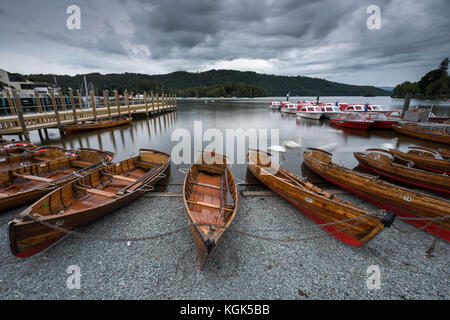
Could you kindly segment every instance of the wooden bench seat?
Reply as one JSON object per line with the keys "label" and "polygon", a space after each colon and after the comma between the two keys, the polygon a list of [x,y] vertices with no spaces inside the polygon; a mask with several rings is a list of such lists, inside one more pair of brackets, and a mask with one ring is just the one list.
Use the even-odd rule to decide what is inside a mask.
{"label": "wooden bench seat", "polygon": [[71,160],[72,165],[79,167],[87,167],[93,164],[92,162],[79,160]]}
{"label": "wooden bench seat", "polygon": [[[192,200],[186,200],[186,202],[196,205],[208,207],[221,210],[221,207],[219,206],[208,203]],[[228,211],[233,211],[233,209],[228,207],[224,207],[223,210]]]}
{"label": "wooden bench seat", "polygon": [[29,180],[44,182],[53,182],[53,179],[46,178],[44,177],[30,175],[15,173],[17,172],[12,172],[12,174],[13,176],[23,178]]}

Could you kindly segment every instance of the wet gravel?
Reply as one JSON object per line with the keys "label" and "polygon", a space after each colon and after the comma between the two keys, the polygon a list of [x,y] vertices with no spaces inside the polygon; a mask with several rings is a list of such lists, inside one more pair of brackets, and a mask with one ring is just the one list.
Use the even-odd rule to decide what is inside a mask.
{"label": "wet gravel", "polygon": [[[386,229],[362,247],[351,247],[340,242],[321,229],[287,202],[277,196],[240,196],[237,216],[231,225],[236,229],[273,237],[320,237],[313,240],[287,243],[254,239],[235,232],[227,232],[203,271],[198,272],[196,252],[189,230],[160,239],[136,242],[129,246],[124,242],[108,242],[68,236],[40,254],[27,259],[16,258],[10,253],[6,226],[0,227],[0,299],[449,299],[450,288],[448,243],[420,230],[398,219],[394,223],[397,228]],[[187,224],[182,197],[143,198],[77,231],[114,237],[150,235],[170,231]],[[381,271],[381,288],[369,290],[366,283],[369,276],[366,269],[371,265],[378,265]],[[81,273],[81,289],[69,289],[67,268],[72,265],[80,266]],[[350,195],[339,196],[372,211],[377,208]],[[1,219],[15,216],[21,209],[0,214]]]}

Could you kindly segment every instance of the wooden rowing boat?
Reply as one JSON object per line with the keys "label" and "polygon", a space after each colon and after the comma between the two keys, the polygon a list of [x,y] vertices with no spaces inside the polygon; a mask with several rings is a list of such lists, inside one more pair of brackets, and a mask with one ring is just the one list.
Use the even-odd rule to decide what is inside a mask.
{"label": "wooden rowing boat", "polygon": [[67,124],[63,125],[64,131],[68,133],[83,131],[88,131],[113,127],[129,124],[133,120],[127,117],[125,118],[118,118],[109,120],[109,119],[105,120],[89,121],[82,122],[77,124]]}
{"label": "wooden rowing boat", "polygon": [[444,149],[445,148],[440,148],[439,147],[438,152],[444,159],[450,160],[450,150]]}
{"label": "wooden rowing boat", "polygon": [[[41,223],[48,223],[68,230],[72,230],[88,224],[101,217],[112,212],[136,199],[151,189],[162,178],[169,165],[170,156],[165,153],[149,149],[141,149],[138,156],[98,169],[57,189],[40,199],[24,211],[15,219],[9,223],[9,237],[11,250],[14,255],[22,258],[31,256],[43,250],[67,234]],[[33,220],[30,215],[34,216]]]}
{"label": "wooden rowing boat", "polygon": [[12,142],[1,145],[0,146],[0,157],[6,157],[16,155],[24,152],[24,150],[32,150],[38,148],[38,147],[33,144],[29,142],[23,141],[19,141],[17,142]]}
{"label": "wooden rowing boat", "polygon": [[403,134],[430,141],[447,144],[450,144],[450,125],[427,125],[419,125],[415,123],[405,123],[401,124],[392,126],[394,130]]}
{"label": "wooden rowing boat", "polygon": [[213,253],[222,237],[236,215],[238,197],[236,183],[232,173],[227,165],[225,156],[217,153],[203,151],[200,156],[190,168],[185,178],[183,189],[184,201],[188,219],[190,223],[195,223],[200,224],[192,226],[191,230],[197,250],[199,261],[199,270],[201,270],[207,259]]}
{"label": "wooden rowing boat", "polygon": [[450,160],[444,158],[436,151],[432,149],[420,146],[410,146],[408,152],[403,152],[397,149],[389,149],[389,152],[394,155],[408,161],[412,161],[412,165],[417,168],[440,173],[449,172],[450,174]]}
{"label": "wooden rowing boat", "polygon": [[[399,216],[404,217],[406,221],[446,240],[450,242],[450,201],[389,183],[374,176],[352,170],[332,162],[332,154],[325,151],[313,148],[309,148],[304,154],[304,162],[306,166],[326,180],[344,189],[349,191],[383,209],[396,212]],[[440,219],[435,221],[426,219]]]}
{"label": "wooden rowing boat", "polygon": [[447,195],[450,195],[450,176],[445,175],[413,168],[411,161],[406,160],[394,155],[383,149],[367,149],[366,153],[359,152],[355,152],[354,155],[362,167],[391,179],[404,183],[427,189]]}
{"label": "wooden rowing boat", "polygon": [[250,151],[247,155],[248,168],[258,180],[279,195],[284,198],[319,225],[327,224],[331,223],[331,225],[321,227],[339,240],[350,245],[359,246],[367,242],[379,233],[383,228],[385,224],[389,226],[396,215],[371,215],[366,211],[338,198],[324,191],[303,179],[284,169],[272,163],[271,159],[271,155],[262,151]]}
{"label": "wooden rowing boat", "polygon": [[61,159],[71,155],[74,151],[67,153],[66,149],[56,146],[41,146],[36,149],[32,150],[22,149],[20,153],[18,152],[7,157],[0,161],[0,172],[12,169],[37,163],[41,163],[57,159]]}
{"label": "wooden rowing boat", "polygon": [[79,148],[73,157],[52,160],[47,162],[35,164],[6,171],[0,172],[0,212],[30,203],[38,199],[49,192],[79,177],[80,174],[86,174],[94,170],[99,166],[112,160],[115,154],[111,152],[92,149]]}

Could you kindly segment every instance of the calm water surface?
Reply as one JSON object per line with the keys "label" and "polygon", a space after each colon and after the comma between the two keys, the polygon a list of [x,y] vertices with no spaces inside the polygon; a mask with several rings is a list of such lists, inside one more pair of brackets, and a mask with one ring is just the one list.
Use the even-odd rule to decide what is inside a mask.
{"label": "calm water surface", "polygon": [[[133,120],[132,125],[98,131],[67,135],[62,139],[57,129],[48,129],[49,136],[41,140],[36,130],[31,133],[31,140],[38,145],[52,144],[68,148],[86,147],[107,150],[116,152],[116,160],[121,160],[137,154],[140,147],[156,149],[169,153],[179,141],[171,141],[171,134],[175,129],[182,128],[189,130],[193,137],[194,121],[202,121],[203,132],[210,128],[219,129],[225,138],[225,129],[279,129],[280,143],[287,140],[301,141],[303,148],[287,149],[286,153],[280,154],[281,166],[298,175],[308,177],[313,183],[323,181],[302,164],[302,154],[306,146],[324,148],[334,154],[334,161],[352,168],[357,167],[357,162],[352,153],[370,148],[396,146],[403,150],[413,144],[436,148],[440,145],[398,134],[390,130],[366,130],[343,129],[331,127],[328,120],[313,120],[298,118],[294,115],[288,115],[268,109],[268,101],[276,98],[267,98],[263,99],[231,99],[225,100],[209,98],[207,104],[204,99],[180,101],[178,111],[144,119]],[[364,103],[381,104],[390,109],[400,109],[404,100],[385,97],[366,98],[362,97],[323,97],[320,101],[331,102]],[[168,191],[180,191],[184,175],[190,164],[176,165],[172,162],[169,176],[164,180]],[[250,186],[258,183],[247,170],[245,165],[232,165],[231,169],[240,184]],[[450,102],[435,103],[433,112],[438,115],[450,115]],[[315,97],[291,97],[290,101],[305,100],[315,100]],[[410,105],[414,106],[420,103],[427,105],[433,102],[413,100]],[[211,142],[205,141],[202,146],[205,147]],[[227,142],[223,141],[224,149]]]}

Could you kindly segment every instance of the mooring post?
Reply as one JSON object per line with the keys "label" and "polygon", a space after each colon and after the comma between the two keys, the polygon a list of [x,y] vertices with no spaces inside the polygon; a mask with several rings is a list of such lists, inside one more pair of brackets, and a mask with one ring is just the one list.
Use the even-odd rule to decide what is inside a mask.
{"label": "mooring post", "polygon": [[64,136],[64,129],[63,129],[60,117],[57,103],[55,97],[53,88],[51,91],[50,89],[50,96],[54,111],[57,124],[59,131],[61,136]]}
{"label": "mooring post", "polygon": [[79,109],[83,109],[83,102],[80,91],[78,90],[77,89],[77,94]]}
{"label": "mooring post", "polygon": [[144,98],[146,111],[146,115],[148,118],[149,113],[148,109],[147,94],[145,90],[144,93]]}
{"label": "mooring post", "polygon": [[94,93],[91,89],[90,94],[91,101],[92,107],[92,109],[94,118],[94,122],[98,121],[97,120],[97,115],[95,101]]}
{"label": "mooring post", "polygon": [[16,108],[19,121],[22,131],[23,136],[24,134],[25,140],[30,140],[28,131],[26,127],[26,124],[24,119],[22,107],[20,99],[17,94],[16,90],[14,89],[12,89],[13,96],[15,105]]}
{"label": "mooring post", "polygon": [[40,113],[44,113],[43,110],[40,98],[38,93],[37,90],[34,90],[35,100],[36,98],[36,103],[38,108],[38,112]]}
{"label": "mooring post", "polygon": [[410,91],[409,93],[408,91],[405,96],[405,98],[402,110],[402,114],[401,118],[403,119],[406,112],[407,111],[409,110],[411,95]]}
{"label": "mooring post", "polygon": [[159,114],[160,112],[160,108],[159,97],[159,93],[156,93],[157,110]]}
{"label": "mooring post", "polygon": [[11,95],[9,91],[10,90],[6,90],[6,93],[8,102],[10,109],[11,116],[12,115],[16,115],[16,112],[13,100],[11,97]]}
{"label": "mooring post", "polygon": [[151,95],[152,112],[153,116],[155,112],[154,111],[155,106],[154,101],[154,95],[152,90]]}
{"label": "mooring post", "polygon": [[131,112],[130,105],[129,96],[127,90],[125,90],[126,101],[128,112],[129,117],[131,118]]}
{"label": "mooring post", "polygon": [[62,93],[62,91],[60,88],[59,92],[60,104],[62,108],[62,111],[65,111],[63,112],[67,111],[65,100],[65,99]]}
{"label": "mooring post", "polygon": [[175,92],[174,97],[175,110],[176,108],[177,110],[177,97]]}
{"label": "mooring post", "polygon": [[109,99],[109,92],[106,90],[104,90],[103,93],[104,98],[104,102],[108,110],[108,117],[110,121],[112,118],[110,106]]}
{"label": "mooring post", "polygon": [[76,106],[74,98],[72,89],[70,89],[69,92],[69,97],[72,110],[73,116],[73,118],[76,125],[78,122]]}
{"label": "mooring post", "polygon": [[115,97],[115,103],[118,109],[118,115],[119,119],[121,117],[121,113],[119,99],[118,91],[116,90],[114,91]]}

